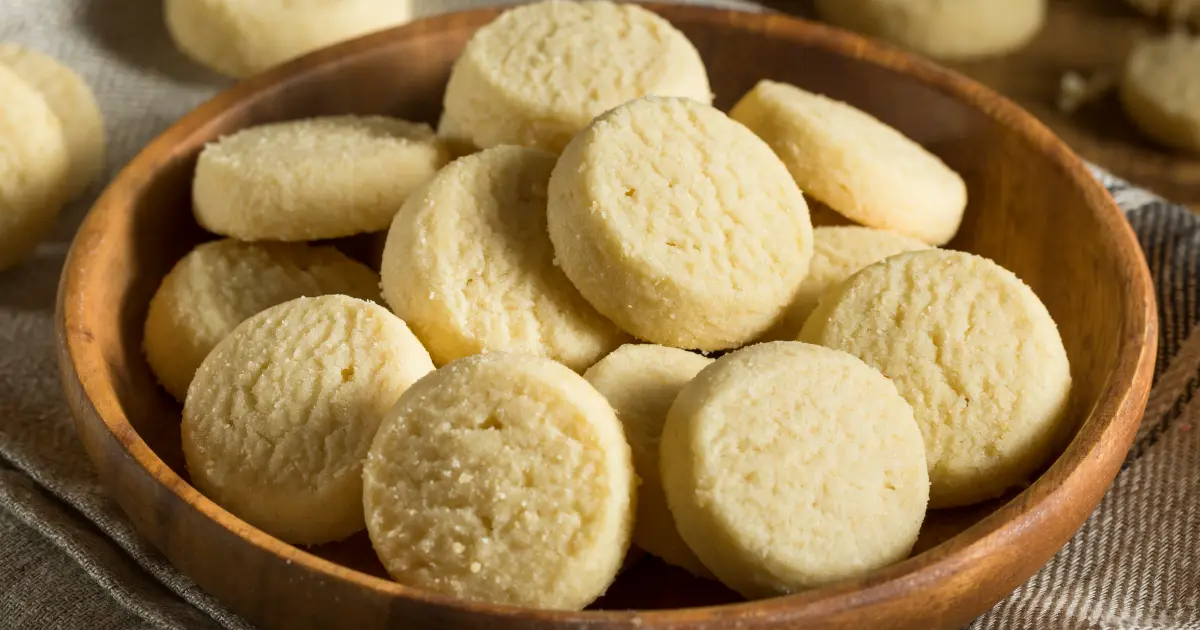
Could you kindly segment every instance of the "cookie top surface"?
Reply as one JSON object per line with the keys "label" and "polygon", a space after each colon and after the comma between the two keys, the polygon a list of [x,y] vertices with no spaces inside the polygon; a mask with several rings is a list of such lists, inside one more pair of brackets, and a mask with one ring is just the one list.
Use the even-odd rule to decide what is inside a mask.
{"label": "cookie top surface", "polygon": [[484,351],[516,351],[549,357],[582,371],[628,338],[586,301],[554,263],[554,253],[546,229],[547,184],[557,157],[545,151],[504,145],[454,161],[408,201],[392,222],[382,264],[384,295],[395,312],[411,324],[439,364]]}
{"label": "cookie top surface", "polygon": [[796,342],[774,342],[751,346],[720,358],[684,387],[669,412],[661,443],[663,485],[682,537],[721,581],[748,597],[774,596],[851,577],[906,558],[923,523],[929,486],[922,440],[910,407],[887,378],[858,359],[842,352]]}
{"label": "cookie top surface", "polygon": [[712,359],[688,351],[648,344],[627,344],[617,349],[586,371],[584,376],[609,402],[617,413],[631,447],[636,471],[641,480],[638,491],[638,512],[633,537],[634,544],[668,562],[703,578],[712,576],[679,536],[664,496],[659,471],[659,442],[668,412],[680,390],[705,367],[712,363]]}
{"label": "cookie top surface", "polygon": [[864,269],[825,297],[802,329],[799,339],[852,353],[888,376],[913,407],[926,444],[931,478],[931,506],[944,507],[967,504],[994,497],[1022,481],[1044,462],[1063,428],[1071,384],[1070,365],[1056,324],[1035,293],[1016,276],[990,260],[970,254],[946,250],[927,250],[897,255]]}
{"label": "cookie top surface", "polygon": [[236,515],[286,541],[307,544],[338,540],[362,528],[361,465],[380,422],[407,387],[434,368],[429,356],[404,323],[379,305],[341,295],[295,299],[268,309],[243,322],[207,356],[190,385],[183,410],[182,439],[188,469],[198,489]]}
{"label": "cookie top surface", "polygon": [[549,228],[559,265],[596,308],[626,330],[647,341],[681,348],[715,350],[736,346],[764,332],[784,308],[807,271],[812,251],[812,228],[805,199],[784,166],[766,144],[718,110],[688,99],[652,97],[633,101],[601,116],[573,139],[556,166],[550,182]]}
{"label": "cookie top surface", "polygon": [[550,609],[580,609],[602,594],[615,577],[628,548],[633,519],[635,479],[629,449],[616,416],[604,398],[579,375],[549,359],[505,353],[489,353],[465,358],[443,367],[408,390],[378,432],[366,463],[364,500],[371,541],[390,574],[401,583],[477,601]]}
{"label": "cookie top surface", "polygon": [[206,145],[198,159],[194,183],[194,212],[199,223],[211,232],[244,240],[301,241],[327,239],[385,230],[408,196],[426,182],[450,159],[447,150],[428,125],[380,116],[329,116],[260,125],[241,130]]}
{"label": "cookie top surface", "polygon": [[[447,125],[484,148],[504,143],[521,144],[559,152],[574,133],[588,124],[594,117],[635,98],[652,94],[689,97],[708,103],[713,99],[704,65],[692,43],[665,19],[635,4],[616,3],[605,0],[586,2],[550,0],[509,9],[474,35],[456,63],[446,94]],[[478,114],[497,115],[505,120],[484,120]]]}
{"label": "cookie top surface", "polygon": [[898,232],[934,245],[946,244],[958,232],[966,206],[967,190],[962,178],[928,150],[873,116],[846,103],[787,84],[763,80],[737,103],[730,115],[760,136],[777,152],[803,191],[847,217],[866,226]]}
{"label": "cookie top surface", "polygon": [[164,387],[182,401],[195,371],[208,353],[241,322],[268,308],[299,297],[340,294],[381,303],[378,274],[331,247],[316,247],[300,243],[245,243],[228,238],[201,244],[178,261],[165,278],[149,304],[144,340],[147,357]]}

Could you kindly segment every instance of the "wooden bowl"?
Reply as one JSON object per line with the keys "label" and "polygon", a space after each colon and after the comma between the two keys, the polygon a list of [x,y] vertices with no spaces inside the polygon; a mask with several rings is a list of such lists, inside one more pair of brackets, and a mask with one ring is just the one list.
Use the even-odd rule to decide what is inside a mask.
{"label": "wooden bowl", "polygon": [[689,579],[649,557],[632,567],[593,609],[583,612],[534,611],[470,603],[407,588],[386,579],[364,536],[308,550],[287,545],[247,525],[198,493],[187,481],[179,443],[179,407],[157,384],[140,350],[148,299],[172,264],[205,236],[189,212],[191,172],[203,143],[249,125],[318,114],[385,113],[434,122],[450,66],[472,32],[498,14],[487,10],[441,16],[324,50],[239,84],[180,120],[132,161],[97,202],[75,240],[60,287],[58,325],[63,382],[83,441],[103,480],[137,527],[179,569],[234,610],[265,628],[487,628],[491,629],[626,628],[953,628],[986,610],[1030,576],[1068,540],[1095,507],[1122,463],[1144,409],[1156,353],[1156,312],[1150,277],[1133,233],[1113,201],[1060,141],[1021,109],[969,80],[913,57],[840,31],[789,17],[677,6],[654,6],[693,40],[707,61],[719,105],[725,109],[762,78],[788,81],[856,103],[929,147],[965,176],[972,201],[957,246],[992,258],[1021,276],[1040,295],[1059,324],[1075,373],[1073,441],[1035,483],[1015,496],[968,509],[931,514],[914,557],[865,577],[788,597],[746,603],[716,584]]}

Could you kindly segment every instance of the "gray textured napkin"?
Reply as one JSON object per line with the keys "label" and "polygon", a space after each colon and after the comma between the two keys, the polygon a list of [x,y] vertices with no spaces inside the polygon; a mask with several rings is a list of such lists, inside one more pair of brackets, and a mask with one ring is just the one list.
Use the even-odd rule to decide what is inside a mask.
{"label": "gray textured napkin", "polygon": [[[64,213],[56,234],[27,265],[0,274],[0,629],[86,628],[94,630],[141,628],[238,629],[250,627],[173,569],[135,531],[100,486],[75,434],[58,385],[52,322],[55,288],[70,238],[99,187]],[[1191,401],[1200,379],[1200,336],[1185,342],[1200,314],[1200,220],[1187,211],[1098,173],[1126,210],[1141,239],[1157,281],[1162,319],[1160,375],[1139,440],[1126,468],[1099,509],[1066,548],[1032,580],[976,623],[977,628],[1112,628],[1180,630],[1200,628],[1200,403]],[[171,47],[162,26],[161,3],[154,0],[0,0],[0,40],[25,44],[60,59],[85,77],[97,94],[110,136],[109,176],[160,130],[229,83],[187,61]],[[487,4],[486,0],[425,1],[424,12]]]}

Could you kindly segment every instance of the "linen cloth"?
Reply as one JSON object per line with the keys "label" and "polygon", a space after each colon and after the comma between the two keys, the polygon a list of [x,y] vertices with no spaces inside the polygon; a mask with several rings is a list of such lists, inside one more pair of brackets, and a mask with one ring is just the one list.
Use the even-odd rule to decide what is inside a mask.
{"label": "linen cloth", "polygon": [[[59,386],[54,348],[53,315],[55,290],[70,237],[100,188],[100,184],[62,214],[55,236],[40,247],[30,263],[0,274],[0,629],[250,629],[249,625],[177,572],[139,536],[100,485],[76,437]],[[1200,403],[1193,398],[1200,379],[1200,335],[1190,335],[1200,311],[1200,217],[1096,171],[1125,210],[1137,232],[1154,274],[1163,318],[1158,380],[1137,444],[1115,485],[1083,529],[1040,573],[972,626],[981,630],[1026,628],[1200,630]],[[173,48],[162,25],[161,2],[154,0],[0,0],[0,40],[27,45],[56,57],[80,73],[94,89],[105,116],[109,138],[108,178],[158,132],[230,82],[191,63]],[[487,0],[424,1],[423,13],[487,4]]]}

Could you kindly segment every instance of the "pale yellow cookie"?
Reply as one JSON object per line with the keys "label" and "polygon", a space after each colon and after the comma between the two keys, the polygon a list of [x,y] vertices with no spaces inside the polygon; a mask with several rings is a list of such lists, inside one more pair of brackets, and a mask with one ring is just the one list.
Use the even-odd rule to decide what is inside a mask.
{"label": "pale yellow cookie", "polygon": [[1006,55],[1025,47],[1043,28],[1047,13],[1047,0],[815,0],[819,16],[835,25],[889,41],[919,53],[944,60],[969,60]]}
{"label": "pale yellow cookie", "polygon": [[11,70],[0,65],[0,185],[0,270],[12,267],[26,258],[49,233],[65,200],[69,169],[69,155],[62,125],[47,102],[37,90]]}
{"label": "pale yellow cookie", "polygon": [[866,268],[824,296],[799,335],[800,340],[850,352],[886,374],[913,407],[925,441],[931,479],[931,508],[962,506],[989,499],[1023,483],[1047,460],[1062,432],[1072,385],[1068,358],[1054,320],[1034,292],[1015,275],[990,260],[967,253],[943,250],[929,250],[900,254]]}
{"label": "pale yellow cookie", "polygon": [[144,350],[150,366],[165,389],[180,401],[184,399],[193,376],[208,353],[237,326],[250,317],[268,308],[300,297],[339,294],[380,302],[379,275],[331,247],[314,247],[300,243],[246,243],[227,239],[202,244],[183,257],[165,277],[150,303],[144,330]]}
{"label": "pale yellow cookie", "polygon": [[215,233],[244,240],[306,241],[335,238],[384,230],[411,193],[429,180],[450,158],[447,150],[428,125],[380,116],[332,116],[262,125],[242,130],[207,145],[199,155],[194,178],[194,213],[201,226]]}
{"label": "pale yellow cookie", "polygon": [[17,44],[0,44],[0,64],[12,70],[41,94],[61,123],[70,159],[67,198],[76,198],[101,176],[104,168],[106,152],[106,137],[104,121],[92,90],[74,71],[50,57]]}
{"label": "pale yellow cookie", "polygon": [[782,159],[802,190],[841,214],[863,225],[898,232],[935,245],[947,244],[958,231],[967,204],[967,191],[963,179],[934,155],[898,131],[855,107],[790,85],[763,80],[741,100],[729,114],[764,139]]}
{"label": "pale yellow cookie", "polygon": [[412,16],[411,0],[166,0],[164,8],[166,26],[177,47],[196,62],[225,75],[242,77],[259,72],[318,49],[407,22]]}
{"label": "pale yellow cookie", "polygon": [[508,353],[490,353],[457,360],[418,382],[402,397],[377,434],[365,466],[363,500],[371,542],[390,575],[400,583],[474,601],[547,609],[581,609],[603,593],[615,578],[629,547],[635,507],[635,477],[629,448],[616,415],[600,393],[567,367],[544,358]]}
{"label": "pale yellow cookie", "polygon": [[916,541],[926,512],[929,482],[921,436],[910,407],[885,376],[849,354],[797,342],[774,342],[751,346],[720,358],[684,387],[670,409],[661,440],[660,465],[665,494],[681,535],[704,564],[725,584],[750,599],[790,593],[857,576],[907,558]]}
{"label": "pale yellow cookie", "polygon": [[929,245],[917,239],[893,232],[858,226],[840,226],[836,227],[818,227],[814,229],[814,251],[809,270],[782,322],[766,336],[771,340],[794,340],[805,322],[825,293],[865,267],[893,255],[909,251],[928,249]]}
{"label": "pale yellow cookie", "polygon": [[434,368],[427,353],[401,320],[377,304],[345,296],[332,295],[294,300],[269,308],[242,323],[206,357],[188,390],[182,421],[183,450],[192,484],[206,496],[245,521],[288,543],[318,544],[342,539],[364,528],[362,464],[381,421],[407,388]]}
{"label": "pale yellow cookie", "polygon": [[779,159],[763,141],[716,109],[687,99],[653,97],[632,101],[600,117],[572,140],[554,169],[549,188],[548,224],[558,263],[581,293],[604,315],[635,336],[656,344],[707,351],[734,348],[762,335],[781,316],[807,272],[812,252],[812,227],[805,199]]}
{"label": "pale yellow cookie", "polygon": [[1167,146],[1200,154],[1200,37],[1174,34],[1164,37],[1145,41],[1136,46],[1127,60],[1120,88],[1121,99],[1130,117],[1146,136]]}
{"label": "pale yellow cookie", "polygon": [[477,31],[454,66],[445,94],[441,133],[484,148],[505,144],[529,146],[557,152],[595,117],[627,101],[648,95],[689,97],[707,104],[713,102],[706,70],[699,54],[689,40],[666,20],[639,6],[602,0],[586,2],[548,0],[508,10],[490,24]]}
{"label": "pale yellow cookie", "polygon": [[408,201],[393,221],[383,255],[382,278],[384,296],[394,311],[411,325],[439,365],[458,358],[486,351],[517,351],[553,358],[581,372],[627,339],[617,327],[599,314],[576,290],[554,262],[554,254],[546,229],[546,187],[556,160],[552,153],[505,145],[454,161]]}
{"label": "pale yellow cookie", "polygon": [[681,389],[713,360],[697,354],[669,347],[645,344],[629,344],[621,347],[587,370],[584,376],[609,402],[617,412],[632,450],[635,469],[641,481],[638,491],[637,516],[633,536],[634,544],[670,564],[684,569],[698,576],[712,578],[711,574],[679,536],[663,492],[659,469],[659,442],[668,411]]}

